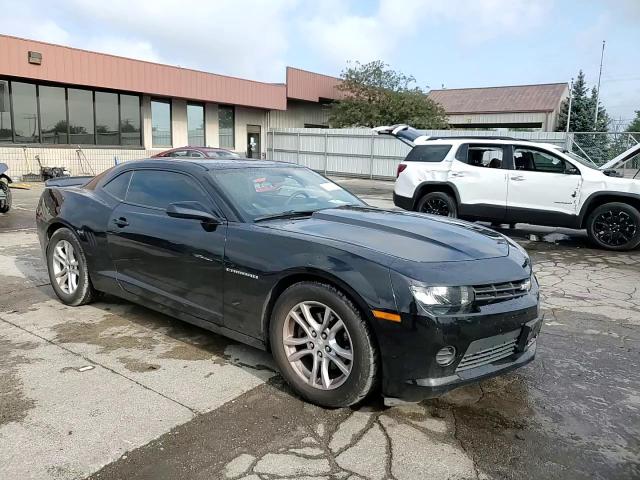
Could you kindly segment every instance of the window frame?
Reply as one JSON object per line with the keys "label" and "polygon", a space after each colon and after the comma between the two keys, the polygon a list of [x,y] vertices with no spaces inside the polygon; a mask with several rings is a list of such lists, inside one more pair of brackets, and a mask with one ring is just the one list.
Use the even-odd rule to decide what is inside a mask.
{"label": "window frame", "polygon": [[[195,102],[187,102],[186,108],[187,110],[187,142],[189,147],[207,147],[206,122],[206,107],[205,103]],[[203,145],[191,145],[189,142],[189,116],[188,112],[189,106],[193,106],[202,107],[202,114],[203,136]]]}
{"label": "window frame", "polygon": [[[172,100],[167,98],[157,97],[150,97],[150,109],[151,131],[151,148],[173,148],[173,109]],[[169,145],[154,146],[153,141],[153,102],[169,104]]]}
{"label": "window frame", "polygon": [[[26,142],[16,142],[15,125],[15,116],[13,84],[14,82],[34,85],[36,92],[36,104],[38,131],[38,142],[28,143],[29,146],[36,146],[50,148],[63,148],[76,147],[103,149],[122,148],[123,144],[97,144],[95,96],[96,91],[117,94],[118,104],[118,135],[120,142],[122,137],[121,126],[121,95],[126,95],[138,98],[138,104],[140,127],[140,145],[126,145],[126,149],[139,150],[144,150],[145,138],[143,124],[143,96],[135,92],[105,88],[95,88],[50,81],[31,79],[6,75],[0,75],[0,80],[8,82],[9,99],[11,126],[12,133],[10,142],[0,142],[1,147],[22,147]],[[40,87],[56,87],[64,89],[66,118],[67,124],[67,141],[70,142],[69,89],[81,90],[90,92],[93,110],[92,114],[94,123],[92,135],[94,140],[93,144],[63,143],[43,143],[42,138],[41,111],[40,106]]]}
{"label": "window frame", "polygon": [[[512,145],[512,152],[513,170],[519,172],[525,172],[550,174],[559,175],[581,175],[582,173],[578,167],[568,160],[554,153],[544,149],[535,146],[519,145]],[[564,172],[557,172],[534,170],[517,170],[515,167],[515,153],[517,149],[528,150],[548,155],[556,158],[560,161],[564,163],[565,167]],[[566,168],[567,164],[570,165],[575,172],[573,173],[567,173]],[[535,160],[534,163],[535,166]]]}
{"label": "window frame", "polygon": [[[124,202],[126,198],[131,180],[133,177],[133,170],[129,169],[122,172],[114,176],[101,185],[101,190],[114,199],[120,202]],[[125,189],[124,198],[119,198],[115,195],[107,190],[106,187],[118,178],[124,175],[130,175],[129,180]]]}
{"label": "window frame", "polygon": [[[236,110],[235,105],[222,104],[218,104],[218,147],[235,151],[236,147]],[[230,109],[232,113],[232,129],[231,127],[232,135],[231,133],[232,145],[230,146],[226,146],[221,145],[220,139],[221,135],[220,120],[220,107]]]}
{"label": "window frame", "polygon": [[[478,142],[467,142],[460,144],[454,156],[454,159],[470,167],[481,169],[500,170],[512,170],[514,165],[513,160],[513,146],[506,144]],[[481,167],[469,164],[468,161],[469,150],[474,147],[484,147],[494,149],[502,149],[503,153],[502,158],[502,163],[500,169],[493,169],[487,166],[483,166]],[[464,155],[464,160],[461,159],[459,155],[462,151]]]}
{"label": "window frame", "polygon": [[[165,213],[166,211],[166,207],[164,208],[132,202],[127,199],[134,178],[136,173],[145,172],[155,172],[170,173],[184,176],[191,180],[199,189],[207,203],[203,206],[213,213],[219,214],[219,209],[207,190],[198,179],[188,173],[182,171],[155,167],[150,167],[148,168],[136,168],[126,171],[131,171],[132,175],[128,185],[125,197],[121,202],[132,206],[149,209]],[[107,183],[111,181],[110,179]]]}

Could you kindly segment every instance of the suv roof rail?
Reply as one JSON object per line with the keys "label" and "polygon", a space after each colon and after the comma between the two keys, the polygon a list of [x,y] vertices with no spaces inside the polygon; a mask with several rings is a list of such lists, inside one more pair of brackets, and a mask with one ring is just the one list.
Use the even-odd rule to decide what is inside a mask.
{"label": "suv roof rail", "polygon": [[506,136],[484,136],[462,135],[456,135],[454,136],[428,136],[426,140],[436,140],[459,139],[465,139],[496,140],[506,140],[523,141],[527,142],[531,140]]}

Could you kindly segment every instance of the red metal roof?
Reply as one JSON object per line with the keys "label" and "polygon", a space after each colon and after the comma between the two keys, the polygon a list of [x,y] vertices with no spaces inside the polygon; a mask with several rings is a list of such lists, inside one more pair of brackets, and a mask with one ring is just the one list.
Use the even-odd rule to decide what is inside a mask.
{"label": "red metal roof", "polygon": [[311,72],[291,67],[287,67],[286,74],[287,96],[289,98],[314,102],[318,102],[322,99],[329,99],[333,100],[337,99],[344,98],[344,93],[339,91],[336,87],[341,82],[338,78]]}
{"label": "red metal roof", "polygon": [[[286,110],[286,85],[259,82],[166,65],[132,59],[3,35],[0,35],[0,75],[4,75],[69,84],[129,91],[147,94],[279,110]],[[42,65],[35,65],[28,63],[28,51],[36,51],[42,54]]]}
{"label": "red metal roof", "polygon": [[428,97],[442,105],[448,114],[477,113],[526,112],[548,112],[557,109],[561,102],[568,94],[568,85],[564,83],[554,83],[550,84],[530,85],[476,88],[433,90],[428,93]]}

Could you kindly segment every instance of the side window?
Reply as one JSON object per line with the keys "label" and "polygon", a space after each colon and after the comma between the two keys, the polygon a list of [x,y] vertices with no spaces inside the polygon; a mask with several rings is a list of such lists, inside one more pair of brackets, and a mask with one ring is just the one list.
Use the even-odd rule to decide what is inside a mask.
{"label": "side window", "polygon": [[533,171],[548,173],[555,173],[559,174],[572,173],[578,173],[577,169],[572,165],[566,162],[563,159],[549,153],[538,150],[516,147],[514,149],[514,162],[516,170]]}
{"label": "side window", "polygon": [[204,158],[204,155],[198,151],[194,150],[190,150],[189,153],[189,157],[194,158]]}
{"label": "side window", "polygon": [[168,156],[173,157],[188,157],[189,155],[189,151],[185,150],[178,150],[170,153]]}
{"label": "side window", "polygon": [[413,148],[406,157],[405,161],[409,162],[413,161],[418,162],[442,162],[445,158],[451,149],[453,145],[418,145]]}
{"label": "side window", "polygon": [[456,156],[457,159],[466,163],[471,166],[483,168],[490,168],[499,169],[503,168],[503,163],[506,156],[504,146],[500,145],[482,144],[468,144],[465,150],[462,145],[459,150],[460,155],[466,153],[466,158],[462,157]]}
{"label": "side window", "polygon": [[126,197],[126,202],[162,209],[166,209],[168,205],[175,202],[190,201],[196,201],[207,207],[211,202],[197,183],[185,174],[156,170],[137,170],[133,174]]}
{"label": "side window", "polygon": [[112,196],[119,200],[124,200],[127,192],[127,189],[129,185],[132,173],[133,172],[129,171],[119,175],[110,181],[101,188]]}

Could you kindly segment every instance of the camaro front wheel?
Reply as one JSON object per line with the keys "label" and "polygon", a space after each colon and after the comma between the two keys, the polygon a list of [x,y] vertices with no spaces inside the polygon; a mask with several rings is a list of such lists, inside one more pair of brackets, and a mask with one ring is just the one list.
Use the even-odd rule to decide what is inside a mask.
{"label": "camaro front wheel", "polygon": [[77,306],[89,303],[95,298],[96,292],[91,284],[85,254],[77,238],[72,231],[66,228],[60,228],[53,233],[47,246],[47,263],[49,276],[53,289],[60,300],[67,305]]}
{"label": "camaro front wheel", "polygon": [[634,249],[640,244],[640,212],[632,206],[624,203],[612,202],[597,207],[589,216],[587,222],[587,232],[592,242],[598,246],[605,249],[622,251]]}
{"label": "camaro front wheel", "polygon": [[377,354],[369,326],[349,299],[333,287],[322,283],[310,282],[301,282],[290,287],[279,297],[273,311],[270,327],[270,343],[275,360],[284,378],[304,398],[319,405],[329,407],[346,407],[357,403],[367,396],[375,386],[377,375]]}

